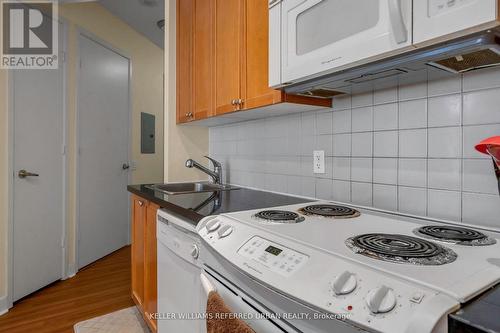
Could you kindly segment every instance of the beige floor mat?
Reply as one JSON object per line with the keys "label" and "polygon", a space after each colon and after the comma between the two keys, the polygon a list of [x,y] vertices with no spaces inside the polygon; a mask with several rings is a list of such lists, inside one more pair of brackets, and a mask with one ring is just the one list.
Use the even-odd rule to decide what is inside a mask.
{"label": "beige floor mat", "polygon": [[74,329],[75,333],[150,333],[148,328],[137,308],[135,306],[98,317],[75,324]]}

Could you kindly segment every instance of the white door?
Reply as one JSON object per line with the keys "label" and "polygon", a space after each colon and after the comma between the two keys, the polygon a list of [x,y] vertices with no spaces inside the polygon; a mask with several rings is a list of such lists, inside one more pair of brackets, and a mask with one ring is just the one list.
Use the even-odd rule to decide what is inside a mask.
{"label": "white door", "polygon": [[282,2],[282,78],[284,82],[290,82],[319,74],[323,72],[331,72],[352,66],[358,62],[403,48],[411,46],[411,0],[288,0]]}
{"label": "white door", "polygon": [[495,21],[497,17],[497,0],[432,0],[422,1],[416,0],[413,2],[414,10],[414,43],[417,44],[435,38],[439,37],[486,23]]}
{"label": "white door", "polygon": [[80,64],[78,91],[78,138],[79,146],[78,169],[78,264],[80,268],[128,244],[129,236],[129,221],[127,185],[128,181],[129,127],[129,90],[130,68],[129,59],[109,48],[81,34],[79,38]]}
{"label": "white door", "polygon": [[[60,63],[58,70],[12,70],[12,101],[14,125],[13,134],[14,145],[13,158],[14,177],[13,182],[13,270],[12,274],[13,302],[63,277],[63,246],[64,178],[64,157],[63,153],[64,133],[64,122],[63,83],[64,71]],[[33,175],[23,175],[24,171]]]}

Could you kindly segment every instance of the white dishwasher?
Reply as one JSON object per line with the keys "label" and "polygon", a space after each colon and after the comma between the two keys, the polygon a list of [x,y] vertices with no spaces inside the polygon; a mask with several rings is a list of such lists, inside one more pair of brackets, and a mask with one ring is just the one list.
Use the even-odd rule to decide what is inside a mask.
{"label": "white dishwasher", "polygon": [[157,219],[157,250],[158,272],[158,333],[185,332],[202,332],[205,326],[205,321],[196,317],[202,310],[201,300],[202,286],[200,282],[201,264],[198,259],[200,246],[195,226],[163,210],[158,210]]}

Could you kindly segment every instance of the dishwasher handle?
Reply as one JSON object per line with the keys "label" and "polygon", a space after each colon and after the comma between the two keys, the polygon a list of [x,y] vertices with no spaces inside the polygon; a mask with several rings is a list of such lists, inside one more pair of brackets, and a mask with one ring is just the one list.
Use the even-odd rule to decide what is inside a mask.
{"label": "dishwasher handle", "polygon": [[202,273],[201,272],[200,277],[201,283],[204,291],[207,296],[207,298],[210,293],[211,292],[215,292],[217,291],[215,287],[206,276]]}

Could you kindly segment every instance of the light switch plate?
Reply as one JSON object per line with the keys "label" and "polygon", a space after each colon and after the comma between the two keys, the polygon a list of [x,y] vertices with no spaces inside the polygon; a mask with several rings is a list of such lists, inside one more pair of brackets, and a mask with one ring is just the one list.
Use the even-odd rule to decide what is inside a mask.
{"label": "light switch plate", "polygon": [[321,151],[313,151],[313,172],[316,174],[324,174],[325,172],[325,155],[323,150],[319,150]]}

